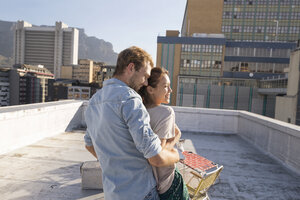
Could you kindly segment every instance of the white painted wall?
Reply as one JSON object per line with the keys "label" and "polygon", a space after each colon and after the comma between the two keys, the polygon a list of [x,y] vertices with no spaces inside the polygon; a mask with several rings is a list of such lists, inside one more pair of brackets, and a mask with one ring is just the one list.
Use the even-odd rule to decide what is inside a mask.
{"label": "white painted wall", "polygon": [[182,131],[195,132],[218,133],[238,133],[238,115],[239,115],[238,111],[229,110],[211,109],[204,108],[182,107],[178,107],[174,106],[173,108],[176,114],[176,123]]}
{"label": "white painted wall", "polygon": [[6,153],[13,150],[33,143],[44,138],[59,134],[72,129],[78,126],[81,126],[82,118],[82,113],[81,109],[82,101],[68,100],[64,101],[32,104],[16,106],[2,107],[0,109],[0,154]]}
{"label": "white painted wall", "polygon": [[300,174],[300,127],[295,125],[274,119],[251,113],[244,111],[239,111],[239,122],[238,131],[239,135],[246,139],[264,152],[284,165],[290,169]]}
{"label": "white painted wall", "polygon": [[231,133],[239,135],[273,158],[280,162],[285,166],[300,175],[300,126],[298,126],[274,119],[245,111],[211,109],[197,108],[173,107],[176,114],[176,123],[182,131],[186,131],[200,133]]}

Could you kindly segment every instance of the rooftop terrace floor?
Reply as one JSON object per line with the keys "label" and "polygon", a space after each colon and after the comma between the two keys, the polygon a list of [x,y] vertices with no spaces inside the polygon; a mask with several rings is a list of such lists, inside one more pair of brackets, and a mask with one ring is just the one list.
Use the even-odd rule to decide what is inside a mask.
{"label": "rooftop terrace floor", "polygon": [[[71,133],[64,133],[54,137],[48,138],[34,144],[0,156],[0,199],[23,200],[36,199],[40,200],[53,199],[79,199],[83,200],[96,199],[104,199],[104,193],[100,190],[81,190],[81,181],[79,168],[82,162],[95,159],[84,149],[83,135],[83,131],[76,131]],[[213,161],[224,166],[219,181],[209,191],[210,199],[242,199],[300,199],[300,177],[292,173],[274,160],[260,151],[237,135],[221,134],[215,134],[183,133],[182,137],[187,139],[184,145],[186,150],[196,150],[197,153]]]}

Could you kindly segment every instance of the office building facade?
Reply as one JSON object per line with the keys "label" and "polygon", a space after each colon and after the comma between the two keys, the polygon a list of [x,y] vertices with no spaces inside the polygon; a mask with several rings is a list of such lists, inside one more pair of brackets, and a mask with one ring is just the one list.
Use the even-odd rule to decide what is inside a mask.
{"label": "office building facade", "polygon": [[[173,92],[171,99],[171,105],[233,109],[241,109],[273,117],[275,113],[275,102],[277,93],[261,93],[259,89],[261,83],[260,79],[272,76],[281,78],[285,76],[284,71],[289,65],[290,52],[297,47],[296,42],[299,37],[285,30],[298,30],[300,26],[300,15],[298,18],[299,1],[276,1],[277,8],[271,6],[266,18],[261,18],[260,15],[268,5],[265,0],[247,1],[230,0],[226,1],[207,1],[187,0],[180,37],[178,31],[167,31],[165,37],[157,36],[157,66],[164,67],[169,70]],[[287,8],[292,11],[289,18],[289,22],[286,22]],[[273,20],[262,28],[261,24],[269,20]],[[269,27],[275,25],[275,30]],[[249,19],[253,15],[258,17]],[[285,28],[288,23],[290,28]],[[251,35],[248,29],[252,30]],[[274,38],[272,34],[276,34]]]}
{"label": "office building facade", "polygon": [[248,1],[240,0],[224,0],[223,6],[222,27],[222,31],[228,40],[249,41],[275,41],[292,42],[298,40],[300,37],[300,2],[297,0],[246,0]]}
{"label": "office building facade", "polygon": [[56,22],[55,27],[34,26],[24,21],[18,21],[15,27],[14,46],[14,64],[44,65],[50,72],[54,74],[56,78],[60,78],[61,68],[62,65],[68,65],[77,64],[78,56],[78,30],[74,28],[70,28],[65,24],[61,22]]}

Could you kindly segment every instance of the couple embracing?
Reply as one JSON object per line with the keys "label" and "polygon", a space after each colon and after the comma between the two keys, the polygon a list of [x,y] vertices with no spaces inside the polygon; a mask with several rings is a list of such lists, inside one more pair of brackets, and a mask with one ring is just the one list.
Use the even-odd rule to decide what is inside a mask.
{"label": "couple embracing", "polygon": [[181,175],[174,165],[179,161],[179,156],[178,152],[174,147],[179,140],[181,135],[179,128],[175,125],[175,114],[171,107],[163,105],[169,103],[171,90],[169,77],[167,71],[161,68],[153,68],[153,62],[151,56],[141,48],[134,46],[124,50],[119,54],[115,72],[113,78],[104,82],[103,88],[96,93],[91,99],[85,115],[87,126],[86,136],[84,137],[87,150],[99,159],[102,170],[104,192],[106,200],[131,199],[129,200],[158,199],[189,199],[187,189]]}

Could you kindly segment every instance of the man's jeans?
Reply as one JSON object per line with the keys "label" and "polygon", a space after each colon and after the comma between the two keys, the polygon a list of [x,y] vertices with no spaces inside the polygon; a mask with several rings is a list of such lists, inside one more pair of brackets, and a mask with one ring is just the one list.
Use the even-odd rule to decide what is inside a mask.
{"label": "man's jeans", "polygon": [[157,193],[157,188],[155,187],[145,196],[144,200],[159,200],[158,191]]}

